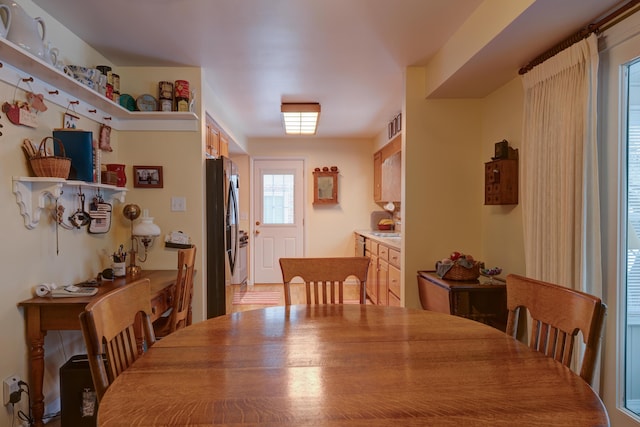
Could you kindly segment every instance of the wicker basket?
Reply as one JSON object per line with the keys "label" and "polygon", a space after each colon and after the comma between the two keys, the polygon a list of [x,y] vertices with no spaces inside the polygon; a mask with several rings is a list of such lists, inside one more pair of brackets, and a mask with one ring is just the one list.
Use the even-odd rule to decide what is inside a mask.
{"label": "wicker basket", "polygon": [[480,272],[480,262],[474,262],[473,266],[469,268],[456,264],[455,264],[441,277],[444,279],[458,281],[472,281],[478,279]]}
{"label": "wicker basket", "polygon": [[[50,136],[42,139],[38,149],[38,155],[30,157],[30,164],[36,177],[54,177],[68,179],[71,165],[71,159],[66,157],[65,154],[64,146],[59,139]],[[46,150],[46,140],[51,139],[58,144],[60,150],[61,156],[47,155]]]}

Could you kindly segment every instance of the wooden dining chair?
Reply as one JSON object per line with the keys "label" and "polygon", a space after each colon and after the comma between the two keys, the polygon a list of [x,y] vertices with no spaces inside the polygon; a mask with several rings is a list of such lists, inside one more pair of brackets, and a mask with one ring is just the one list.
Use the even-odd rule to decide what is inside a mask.
{"label": "wooden dining chair", "polygon": [[155,321],[153,323],[153,327],[157,339],[164,337],[177,330],[192,324],[192,312],[191,308],[192,304],[193,283],[196,255],[196,246],[190,248],[178,250],[178,261],[177,276],[173,294],[172,306]]}
{"label": "wooden dining chair", "polygon": [[98,401],[100,400],[113,380],[124,371],[136,360],[142,355],[145,349],[153,345],[156,341],[151,322],[150,279],[142,279],[107,293],[96,300],[88,304],[80,315],[81,328],[87,350],[90,369]]}
{"label": "wooden dining chair", "polygon": [[516,337],[520,308],[527,308],[532,320],[532,329],[529,339],[529,347],[570,367],[577,337],[579,331],[582,336],[582,340],[586,347],[579,372],[580,376],[588,383],[592,384],[607,308],[600,298],[578,291],[557,285],[513,274],[509,274],[506,279],[508,317],[506,334]]}
{"label": "wooden dining chair", "polygon": [[304,281],[307,304],[344,304],[344,280],[352,276],[359,280],[359,304],[366,304],[366,284],[367,272],[370,260],[368,257],[333,257],[331,258],[279,258],[283,277],[285,298],[285,305],[291,305],[291,294],[290,283],[292,279],[299,277]]}

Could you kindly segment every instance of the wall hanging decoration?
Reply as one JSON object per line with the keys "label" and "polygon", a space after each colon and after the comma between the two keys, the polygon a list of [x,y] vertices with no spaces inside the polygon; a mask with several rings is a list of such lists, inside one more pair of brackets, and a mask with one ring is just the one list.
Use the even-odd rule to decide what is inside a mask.
{"label": "wall hanging decoration", "polygon": [[105,124],[101,124],[100,128],[99,137],[99,146],[100,150],[110,152],[114,151],[110,145],[110,141],[111,127]]}
{"label": "wall hanging decoration", "polygon": [[70,101],[64,114],[63,115],[63,129],[78,129],[78,122],[80,119],[75,110],[75,105],[79,104],[79,101]]}
{"label": "wall hanging decoration", "polygon": [[316,167],[313,173],[314,177],[314,198],[313,205],[338,204],[338,170],[337,166],[333,166],[330,168],[325,166],[322,170]]}
{"label": "wall hanging decoration", "polygon": [[133,166],[134,176],[134,187],[141,188],[163,188],[163,171],[162,166]]}
{"label": "wall hanging decoration", "polygon": [[[44,104],[42,95],[35,95],[32,90],[29,83],[33,80],[32,76],[28,78],[21,78],[18,82],[15,87],[13,100],[10,102],[4,102],[2,106],[2,110],[7,116],[10,122],[16,125],[21,125],[29,127],[36,128],[38,124],[37,117],[37,109],[33,109],[29,100],[29,98],[34,102],[38,109],[42,109],[46,110],[46,106]],[[22,101],[17,99],[17,91],[21,82],[26,82],[30,90],[28,93],[32,96],[27,96],[27,101]]]}

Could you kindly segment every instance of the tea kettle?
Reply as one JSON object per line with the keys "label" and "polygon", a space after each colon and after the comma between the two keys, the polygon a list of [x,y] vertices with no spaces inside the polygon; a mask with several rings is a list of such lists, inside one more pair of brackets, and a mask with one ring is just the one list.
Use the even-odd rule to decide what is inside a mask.
{"label": "tea kettle", "polygon": [[0,38],[5,38],[7,34],[10,27],[11,21],[11,12],[10,8],[6,5],[0,3],[0,11],[5,10],[5,13],[3,14],[0,12]]}
{"label": "tea kettle", "polygon": [[[7,6],[10,11],[10,25],[8,27],[6,38],[10,41],[36,56],[46,61],[44,40],[46,36],[46,29],[44,20],[40,17],[34,18],[28,15],[20,5],[13,1],[7,0],[0,0],[0,5]],[[41,35],[38,26],[40,25],[42,31]]]}

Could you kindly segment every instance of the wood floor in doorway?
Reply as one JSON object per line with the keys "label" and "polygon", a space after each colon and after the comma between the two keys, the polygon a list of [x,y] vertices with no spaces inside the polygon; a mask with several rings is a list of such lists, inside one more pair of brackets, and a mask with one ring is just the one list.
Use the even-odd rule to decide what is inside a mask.
{"label": "wood floor in doorway", "polygon": [[[240,292],[240,285],[231,285],[232,292],[228,292],[226,296],[226,305],[228,313],[244,311],[268,307],[273,305],[232,305],[233,295],[236,292]],[[281,293],[278,305],[284,306],[284,293],[283,284],[256,284],[251,286],[247,286],[244,290],[277,292]],[[291,284],[291,294],[292,304],[305,304],[306,300],[304,286],[303,284]],[[359,297],[358,292],[359,286],[355,285],[345,284],[344,291],[344,296],[345,300],[350,301],[357,302]]]}

